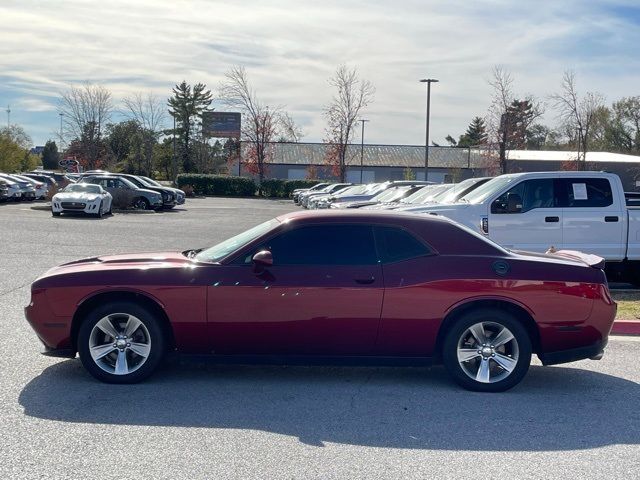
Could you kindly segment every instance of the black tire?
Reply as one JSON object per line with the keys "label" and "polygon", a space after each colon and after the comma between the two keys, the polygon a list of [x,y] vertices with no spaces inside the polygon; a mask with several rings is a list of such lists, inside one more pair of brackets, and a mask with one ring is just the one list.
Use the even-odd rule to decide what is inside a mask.
{"label": "black tire", "polygon": [[110,204],[110,205],[109,209],[107,213],[109,215],[113,215],[112,211],[113,203],[112,201]]}
{"label": "black tire", "polygon": [[151,207],[150,203],[146,198],[142,197],[138,197],[133,203],[134,208],[140,210],[149,210]]}
{"label": "black tire", "polygon": [[61,212],[56,212],[52,211],[52,216],[57,217],[59,217],[61,214]]}
{"label": "black tire", "polygon": [[[508,390],[518,384],[525,376],[529,368],[532,352],[531,340],[526,329],[518,319],[508,312],[490,307],[470,311],[460,316],[446,334],[442,349],[442,355],[444,366],[453,379],[465,389],[482,392],[500,392]],[[493,383],[485,383],[471,377],[474,371],[478,373],[484,361],[489,367],[490,372],[495,372]],[[504,345],[494,349],[491,341],[495,338],[501,327],[508,329],[514,338]],[[482,322],[488,347],[483,351],[482,346],[470,332],[471,327]],[[466,343],[468,351],[479,349],[477,357],[465,362],[458,362],[458,346],[464,347]],[[512,358],[517,357],[515,365],[509,374],[507,369],[502,368],[494,358],[497,354],[500,360],[506,356]]]}
{"label": "black tire", "polygon": [[100,219],[101,218],[103,217],[103,211],[102,213],[103,207],[103,202],[101,201],[99,205],[98,212],[96,213],[96,217]]}
{"label": "black tire", "polygon": [[[133,302],[119,301],[104,304],[90,312],[84,319],[79,330],[77,340],[77,346],[81,361],[86,370],[95,378],[106,383],[123,384],[137,383],[147,378],[155,371],[162,361],[166,350],[166,335],[159,320],[146,308]],[[131,373],[117,374],[106,370],[111,362],[116,363],[121,351],[115,348],[98,363],[93,358],[90,351],[90,341],[94,340],[92,333],[97,324],[106,317],[111,315],[111,325],[126,324],[127,316],[114,314],[123,314],[134,317],[140,321],[144,328],[138,327],[131,336],[142,335],[143,341],[148,340],[149,352],[144,361],[132,350],[126,349],[125,354],[128,358],[127,365],[131,366]],[[107,339],[116,339],[96,329],[97,334],[102,334]],[[110,344],[112,340],[104,340],[100,343]],[[136,366],[136,361],[141,363]]]}

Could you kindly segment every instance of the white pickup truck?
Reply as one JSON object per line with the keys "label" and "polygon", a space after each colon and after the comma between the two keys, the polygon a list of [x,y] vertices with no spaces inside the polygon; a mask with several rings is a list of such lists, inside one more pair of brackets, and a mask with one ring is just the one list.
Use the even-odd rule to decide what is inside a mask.
{"label": "white pickup truck", "polygon": [[621,181],[617,175],[604,172],[536,172],[500,175],[464,196],[455,204],[426,206],[419,212],[443,215],[482,233],[506,248],[539,252],[544,252],[551,247],[568,250],[577,250],[598,255],[605,259],[607,274],[611,280],[627,281],[640,285],[640,207],[628,207]]}

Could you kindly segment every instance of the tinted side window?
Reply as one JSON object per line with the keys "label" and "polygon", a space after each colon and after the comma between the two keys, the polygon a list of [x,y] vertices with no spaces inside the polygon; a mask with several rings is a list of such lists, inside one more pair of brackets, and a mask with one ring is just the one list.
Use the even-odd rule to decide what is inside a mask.
{"label": "tinted side window", "polygon": [[267,249],[272,252],[274,265],[371,265],[377,263],[377,258],[372,227],[364,225],[322,225],[297,228],[281,234],[267,242],[257,250]]}
{"label": "tinted side window", "polygon": [[609,180],[605,178],[576,178],[572,179],[563,179],[565,194],[566,207],[605,207],[613,204],[613,194]]}
{"label": "tinted side window", "polygon": [[560,206],[553,179],[533,179],[524,181],[513,187],[495,200],[492,204],[491,209],[491,213],[507,213],[508,197],[510,193],[517,194],[522,200],[522,209],[519,213],[523,213],[538,208],[552,208]]}
{"label": "tinted side window", "polygon": [[410,233],[400,228],[394,227],[375,227],[376,239],[381,258],[384,263],[389,263],[418,257],[428,255],[432,253],[430,249]]}

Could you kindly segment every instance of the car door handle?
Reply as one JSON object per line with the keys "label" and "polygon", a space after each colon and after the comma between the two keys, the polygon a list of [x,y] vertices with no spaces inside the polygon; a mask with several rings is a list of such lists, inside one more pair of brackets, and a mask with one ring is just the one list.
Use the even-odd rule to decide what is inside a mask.
{"label": "car door handle", "polygon": [[555,223],[559,222],[559,217],[557,216],[547,216],[549,217],[545,217],[545,222],[550,223]]}
{"label": "car door handle", "polygon": [[605,216],[605,222],[617,222],[619,221],[619,217],[617,216]]}
{"label": "car door handle", "polygon": [[372,277],[361,279],[355,279],[355,282],[359,284],[371,284],[375,281],[375,277],[371,276]]}

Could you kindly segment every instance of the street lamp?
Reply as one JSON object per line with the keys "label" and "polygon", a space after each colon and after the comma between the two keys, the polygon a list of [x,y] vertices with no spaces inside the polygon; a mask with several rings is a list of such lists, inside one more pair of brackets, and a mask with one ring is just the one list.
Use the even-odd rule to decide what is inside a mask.
{"label": "street lamp", "polygon": [[429,132],[430,110],[430,97],[431,83],[436,83],[439,81],[436,79],[428,79],[424,79],[418,80],[422,83],[427,83],[427,93],[426,116],[426,128],[425,151],[425,181],[429,180],[428,179],[429,157]]}
{"label": "street lamp", "polygon": [[362,123],[361,144],[361,161],[360,182],[362,185],[363,181],[363,169],[364,147],[364,136],[365,122],[366,122],[370,121],[366,119],[360,119],[361,125]]}
{"label": "street lamp", "polygon": [[60,151],[62,151],[63,145],[63,118],[64,114],[63,112],[59,112],[60,120]]}

